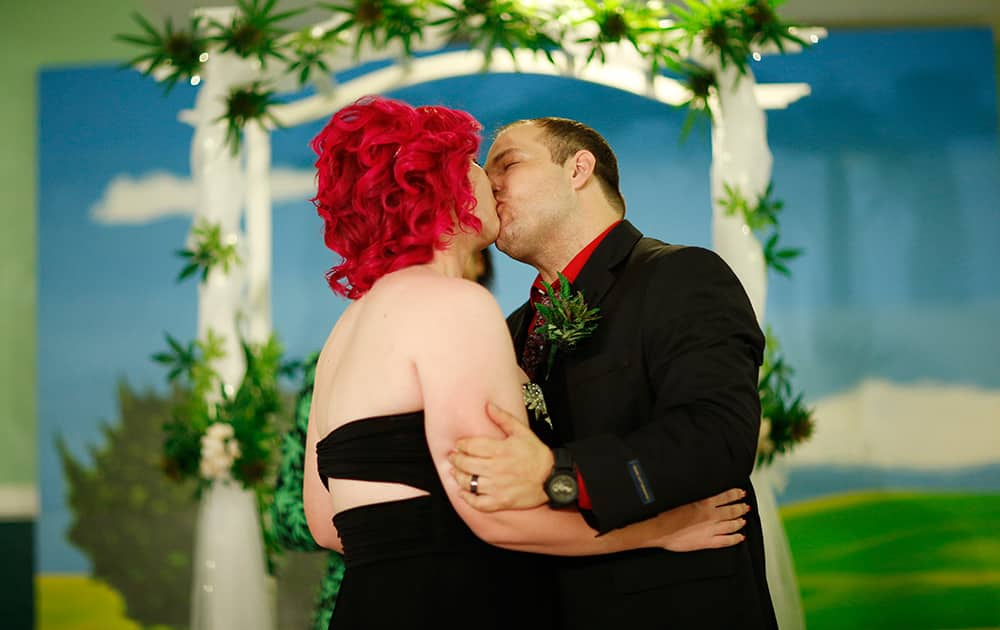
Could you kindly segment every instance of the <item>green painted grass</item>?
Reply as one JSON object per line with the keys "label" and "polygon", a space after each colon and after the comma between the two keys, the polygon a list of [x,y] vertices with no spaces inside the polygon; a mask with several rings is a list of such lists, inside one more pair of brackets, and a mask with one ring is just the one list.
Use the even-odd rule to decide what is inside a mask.
{"label": "green painted grass", "polygon": [[141,625],[125,617],[124,601],[119,593],[105,583],[83,575],[44,574],[36,577],[38,612],[38,628],[46,630],[143,630]]}
{"label": "green painted grass", "polygon": [[794,558],[809,630],[856,628],[921,630],[1000,627],[1000,495],[932,494],[905,492],[867,492],[835,496],[788,506],[781,511]]}

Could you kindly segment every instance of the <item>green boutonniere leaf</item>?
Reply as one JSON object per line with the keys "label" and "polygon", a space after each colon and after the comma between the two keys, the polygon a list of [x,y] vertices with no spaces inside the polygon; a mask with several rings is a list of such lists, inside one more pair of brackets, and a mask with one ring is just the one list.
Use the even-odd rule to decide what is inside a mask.
{"label": "green boutonniere leaf", "polygon": [[591,308],[587,305],[582,292],[578,291],[573,295],[569,280],[562,274],[558,273],[559,289],[558,294],[551,284],[542,281],[551,305],[540,303],[535,306],[542,318],[538,331],[549,344],[549,350],[547,359],[546,378],[551,370],[557,353],[561,350],[569,351],[575,348],[580,341],[593,334],[600,318],[599,308]]}

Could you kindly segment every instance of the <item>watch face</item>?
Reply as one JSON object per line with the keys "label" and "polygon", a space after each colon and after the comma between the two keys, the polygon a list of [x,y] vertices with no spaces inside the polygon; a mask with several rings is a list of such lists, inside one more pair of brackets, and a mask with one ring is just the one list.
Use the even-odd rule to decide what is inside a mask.
{"label": "watch face", "polygon": [[552,499],[558,501],[573,501],[577,495],[577,483],[574,475],[568,474],[558,474],[552,477],[548,485],[549,494]]}

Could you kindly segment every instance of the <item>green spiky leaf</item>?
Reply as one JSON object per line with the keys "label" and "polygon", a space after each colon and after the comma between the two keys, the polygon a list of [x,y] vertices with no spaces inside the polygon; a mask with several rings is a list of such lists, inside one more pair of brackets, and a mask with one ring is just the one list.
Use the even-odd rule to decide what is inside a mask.
{"label": "green spiky leaf", "polygon": [[163,82],[167,93],[181,80],[188,81],[199,73],[210,40],[202,32],[202,19],[198,16],[192,17],[186,30],[175,30],[172,21],[168,18],[162,31],[158,31],[141,14],[136,13],[132,16],[144,33],[140,35],[118,34],[115,39],[133,44],[146,50],[126,62],[128,67],[143,66],[143,73],[148,76],[162,69],[168,70]]}
{"label": "green spiky leaf", "polygon": [[237,253],[235,243],[223,243],[223,239],[220,225],[200,221],[192,228],[192,237],[193,243],[190,249],[177,250],[176,255],[189,261],[178,274],[177,282],[182,281],[201,271],[201,281],[204,282],[213,268],[221,267],[226,274],[232,266],[241,263]]}

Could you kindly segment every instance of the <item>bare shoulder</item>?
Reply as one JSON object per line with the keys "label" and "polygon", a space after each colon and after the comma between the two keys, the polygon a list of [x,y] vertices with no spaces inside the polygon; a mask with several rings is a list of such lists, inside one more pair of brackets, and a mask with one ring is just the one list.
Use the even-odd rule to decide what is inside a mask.
{"label": "bare shoulder", "polygon": [[367,317],[375,316],[385,320],[393,330],[409,335],[429,336],[440,335],[460,336],[464,333],[483,333],[483,326],[489,326],[495,321],[504,326],[504,319],[499,306],[490,292],[476,283],[459,278],[450,278],[422,269],[403,269],[379,280],[366,298],[369,302]]}
{"label": "bare shoulder", "polygon": [[402,308],[414,318],[425,318],[429,317],[450,319],[475,313],[489,312],[493,310],[499,313],[499,307],[488,290],[474,282],[465,279],[445,277],[435,273],[403,270],[380,281],[378,298],[390,301],[396,306]]}

